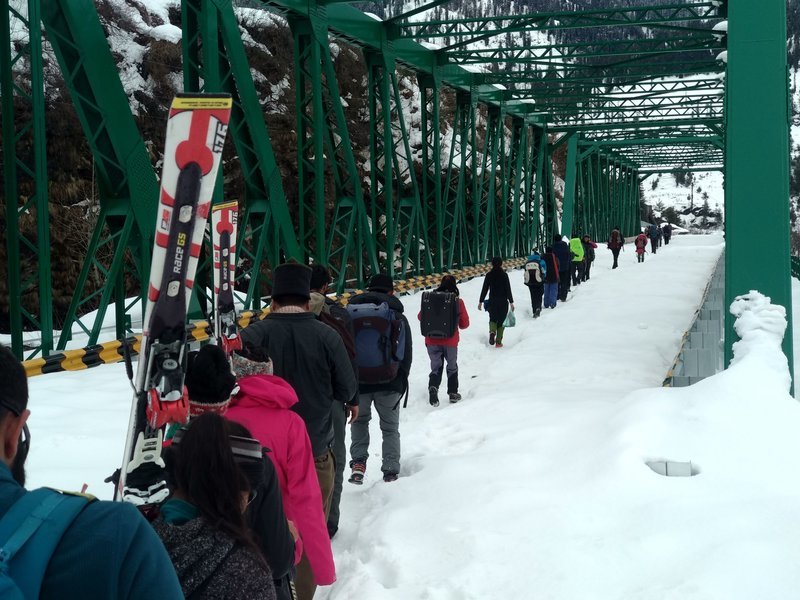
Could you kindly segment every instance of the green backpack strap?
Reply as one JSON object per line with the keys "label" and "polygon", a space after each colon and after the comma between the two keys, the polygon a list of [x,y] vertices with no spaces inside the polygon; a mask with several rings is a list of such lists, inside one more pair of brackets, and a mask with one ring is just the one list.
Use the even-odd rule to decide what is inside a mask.
{"label": "green backpack strap", "polygon": [[[10,578],[25,598],[38,598],[44,575],[51,558],[63,535],[78,515],[90,502],[92,498],[82,495],[70,495],[46,488],[40,488],[24,495],[16,501],[0,521],[0,579]],[[6,581],[0,588],[5,590],[10,582]]]}

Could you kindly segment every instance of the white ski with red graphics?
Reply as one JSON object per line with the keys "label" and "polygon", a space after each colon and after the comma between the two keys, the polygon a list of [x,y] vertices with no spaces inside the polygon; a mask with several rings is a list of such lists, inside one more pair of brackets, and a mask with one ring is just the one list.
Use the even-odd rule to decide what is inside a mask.
{"label": "white ski with red graphics", "polygon": [[212,206],[211,230],[212,236],[214,277],[214,330],[217,343],[229,357],[234,350],[241,348],[233,290],[235,280],[238,203],[234,201]]}
{"label": "white ski with red graphics", "polygon": [[229,95],[180,94],[173,100],[168,119],[158,212],[141,346],[134,386],[135,390],[118,489],[123,499],[138,505],[158,504],[168,496],[161,454],[164,427],[171,423],[185,423],[188,418],[188,402],[184,388],[184,380],[187,350],[186,335],[187,311],[225,139],[232,102]]}

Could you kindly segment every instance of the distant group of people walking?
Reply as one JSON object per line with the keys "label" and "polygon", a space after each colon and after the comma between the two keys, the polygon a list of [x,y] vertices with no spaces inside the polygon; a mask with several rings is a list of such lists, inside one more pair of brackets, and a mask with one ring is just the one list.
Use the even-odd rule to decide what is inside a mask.
{"label": "distant group of people walking", "polygon": [[669,245],[673,231],[672,225],[669,222],[662,226],[655,224],[651,224],[644,228],[634,240],[634,244],[637,256],[637,262],[644,262],[644,258],[649,240],[651,249],[651,253],[655,255],[658,249],[662,244]]}

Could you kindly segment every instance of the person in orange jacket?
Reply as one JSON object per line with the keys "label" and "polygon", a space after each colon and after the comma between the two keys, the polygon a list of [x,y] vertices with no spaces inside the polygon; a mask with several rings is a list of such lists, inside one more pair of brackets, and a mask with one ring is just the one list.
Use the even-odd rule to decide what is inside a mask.
{"label": "person in orange jacket", "polygon": [[[452,337],[445,339],[437,339],[426,337],[425,342],[431,363],[431,372],[429,376],[429,399],[431,406],[439,406],[438,389],[442,380],[445,360],[447,364],[447,391],[451,404],[461,400],[461,396],[458,392],[459,383],[458,379],[457,348],[460,338],[458,329],[466,329],[469,325],[469,317],[464,302],[460,299],[455,277],[451,275],[445,275],[436,291],[454,293],[458,299],[458,325]],[[421,319],[421,312],[417,317]]]}

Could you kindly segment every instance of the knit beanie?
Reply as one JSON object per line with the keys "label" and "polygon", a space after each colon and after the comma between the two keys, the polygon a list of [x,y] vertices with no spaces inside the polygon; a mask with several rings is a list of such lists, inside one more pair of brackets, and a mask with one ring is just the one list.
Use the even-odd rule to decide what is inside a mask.
{"label": "knit beanie", "polygon": [[195,417],[205,412],[213,412],[224,414],[230,402],[230,396],[236,384],[236,380],[231,370],[230,364],[224,352],[218,345],[205,345],[199,351],[189,352],[185,383],[189,396],[189,405],[190,417]]}

